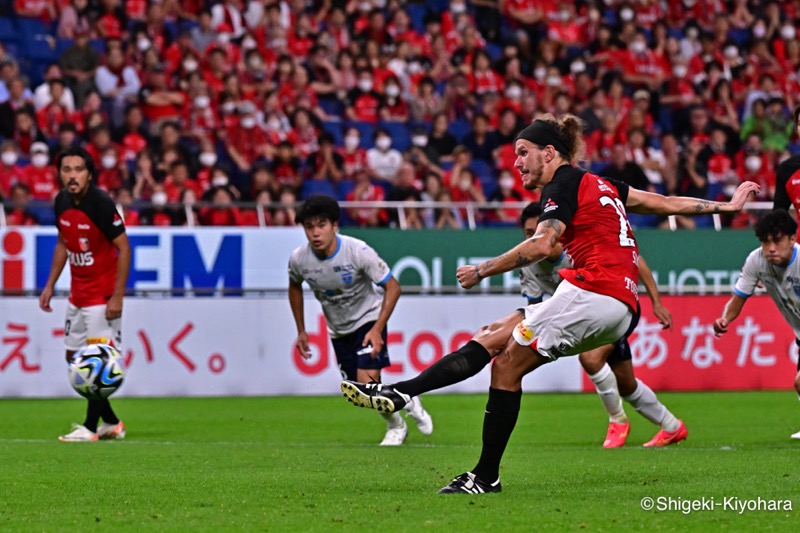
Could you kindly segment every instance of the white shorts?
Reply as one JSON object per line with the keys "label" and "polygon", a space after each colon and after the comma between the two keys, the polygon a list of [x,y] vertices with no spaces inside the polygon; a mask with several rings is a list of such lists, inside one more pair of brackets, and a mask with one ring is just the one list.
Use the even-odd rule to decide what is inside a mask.
{"label": "white shorts", "polygon": [[633,314],[628,306],[615,298],[581,289],[563,280],[551,298],[542,303],[531,305],[525,308],[526,318],[513,330],[513,336],[516,342],[524,346],[531,346],[541,354],[553,360],[563,356],[575,355],[598,347],[616,342],[624,335],[630,325]]}
{"label": "white shorts", "polygon": [[66,315],[65,330],[65,348],[70,351],[76,351],[85,345],[97,343],[104,344],[112,343],[116,348],[121,349],[121,317],[110,321],[105,318],[106,305],[99,305],[80,308],[69,302]]}

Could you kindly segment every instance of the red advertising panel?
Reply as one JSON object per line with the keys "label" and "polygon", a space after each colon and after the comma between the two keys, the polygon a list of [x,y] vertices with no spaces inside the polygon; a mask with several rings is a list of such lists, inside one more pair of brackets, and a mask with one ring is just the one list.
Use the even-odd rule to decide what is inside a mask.
{"label": "red advertising panel", "polygon": [[[642,301],[643,312],[640,322],[630,341],[636,375],[656,391],[746,390],[791,389],[796,375],[798,352],[793,331],[769,297],[761,295],[749,298],[741,314],[730,326],[728,333],[720,337],[714,335],[712,324],[720,316],[729,296],[663,296],[662,301],[673,315],[673,330],[663,330],[654,315],[649,301]],[[585,391],[595,391],[592,382],[584,374],[583,387]]]}

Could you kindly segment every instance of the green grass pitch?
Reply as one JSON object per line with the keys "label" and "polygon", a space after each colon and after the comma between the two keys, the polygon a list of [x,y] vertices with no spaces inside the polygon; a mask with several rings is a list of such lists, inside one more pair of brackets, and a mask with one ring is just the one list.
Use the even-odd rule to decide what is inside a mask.
{"label": "green grass pitch", "polygon": [[[350,406],[340,397],[292,398],[118,399],[113,404],[129,429],[126,441],[70,444],[56,442],[56,436],[69,430],[69,422],[82,420],[83,400],[0,400],[0,531],[412,531],[492,530],[497,531],[798,531],[800,527],[800,442],[788,437],[800,429],[800,404],[793,392],[660,394],[660,398],[689,427],[689,440],[661,450],[640,448],[658,429],[626,406],[633,428],[625,449],[602,450],[606,421],[598,399],[592,394],[525,394],[517,429],[509,445],[501,471],[504,492],[490,495],[436,495],[436,491],[453,477],[474,466],[480,451],[480,435],[485,395],[432,395],[423,399],[435,422],[434,435],[425,438],[412,426],[405,446],[391,449],[377,447],[385,426],[376,413]],[[722,508],[690,512],[643,510],[640,503],[644,497],[724,502],[722,498],[792,500],[792,511],[738,511]]]}

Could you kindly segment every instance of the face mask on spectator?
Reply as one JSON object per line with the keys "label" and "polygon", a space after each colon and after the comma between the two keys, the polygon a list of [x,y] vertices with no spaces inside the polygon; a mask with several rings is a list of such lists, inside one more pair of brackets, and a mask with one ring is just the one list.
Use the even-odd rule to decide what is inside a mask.
{"label": "face mask on spectator", "polygon": [[250,50],[256,48],[257,44],[255,40],[251,37],[247,37],[243,39],[242,44],[242,48],[245,50]]}
{"label": "face mask on spectator", "polygon": [[363,11],[367,11],[371,10],[373,6],[371,2],[361,2],[359,5],[359,9]]}
{"label": "face mask on spectator", "polygon": [[600,20],[600,13],[599,11],[595,9],[591,9],[588,13],[588,17],[591,22],[596,22]]}
{"label": "face mask on spectator", "polygon": [[230,34],[226,33],[222,32],[224,33],[219,33],[217,36],[217,41],[219,44],[226,45],[230,42]]}
{"label": "face mask on spectator", "polygon": [[151,44],[150,40],[146,38],[142,37],[144,38],[139,38],[137,41],[137,48],[140,52],[144,52],[150,48]]}
{"label": "face mask on spectator", "polygon": [[190,58],[183,61],[183,67],[186,72],[194,72],[198,67],[199,66],[197,61],[191,58]]}
{"label": "face mask on spectator", "polygon": [[112,169],[116,166],[117,162],[117,157],[112,154],[104,155],[101,159],[101,164],[104,169]]}
{"label": "face mask on spectator", "polygon": [[385,92],[388,97],[392,98],[396,98],[400,94],[400,90],[398,86],[393,84],[385,86]]}
{"label": "face mask on spectator", "polygon": [[416,74],[420,72],[421,72],[422,68],[420,63],[416,62],[410,62],[407,66],[407,70],[409,74]]}
{"label": "face mask on spectator", "polygon": [[213,187],[223,187],[227,186],[229,181],[227,176],[223,175],[218,175],[213,177],[211,183]]}
{"label": "face mask on spectator", "polygon": [[561,80],[560,76],[555,75],[551,75],[547,77],[547,84],[552,87],[556,87],[560,85],[561,84]]}
{"label": "face mask on spectator", "polygon": [[363,79],[359,80],[358,85],[359,89],[364,92],[368,92],[372,90],[373,84],[371,80],[366,79]]}
{"label": "face mask on spectator", "polygon": [[221,107],[222,111],[226,113],[232,113],[236,108],[236,103],[232,101],[228,101],[221,105]]}
{"label": "face mask on spectator", "polygon": [[468,178],[462,178],[459,182],[458,187],[463,191],[468,191],[471,187],[472,184],[470,179]]}
{"label": "face mask on spectator", "polygon": [[18,157],[17,153],[12,151],[7,151],[1,153],[0,157],[3,163],[8,166],[12,166],[16,164]]}
{"label": "face mask on spectator", "polygon": [[623,21],[629,21],[633,20],[634,16],[634,10],[628,7],[624,7],[620,12],[620,16]]}
{"label": "face mask on spectator", "polygon": [[643,53],[646,49],[647,47],[646,43],[643,42],[639,40],[632,42],[631,45],[631,49],[634,53],[639,54]]}
{"label": "face mask on spectator", "polygon": [[502,189],[512,189],[515,181],[513,177],[507,176],[505,176],[499,180],[499,184]]}
{"label": "face mask on spectator", "polygon": [[392,143],[391,138],[387,137],[383,136],[385,137],[379,137],[375,142],[376,147],[381,150],[388,150],[391,146]]}
{"label": "face mask on spectator", "polygon": [[216,163],[217,159],[217,154],[213,152],[201,152],[199,155],[199,161],[203,166],[208,167],[212,167]]}
{"label": "face mask on spectator", "polygon": [[199,95],[194,98],[194,103],[196,107],[203,109],[207,108],[210,104],[210,97],[206,95]]}
{"label": "face mask on spectator", "polygon": [[759,39],[763,39],[766,35],[766,27],[764,24],[760,23],[753,27],[753,36]]}
{"label": "face mask on spectator", "polygon": [[241,126],[246,129],[251,129],[255,127],[256,123],[256,119],[253,117],[245,117],[241,119]]}
{"label": "face mask on spectator", "polygon": [[586,66],[584,62],[580,60],[576,60],[570,65],[570,69],[573,74],[576,74],[581,73],[586,71]]}
{"label": "face mask on spectator", "polygon": [[683,4],[687,7],[691,8],[692,7],[696,4],[696,0],[683,0]]}
{"label": "face mask on spectator", "polygon": [[755,172],[761,169],[762,163],[761,157],[754,155],[749,155],[745,160],[745,165],[748,171]]}
{"label": "face mask on spectator", "polygon": [[45,154],[38,153],[33,155],[31,159],[32,165],[37,168],[43,168],[48,164],[49,160],[49,155]]}
{"label": "face mask on spectator", "polygon": [[791,40],[795,38],[796,34],[796,29],[790,25],[786,25],[781,28],[781,35],[783,39],[787,40]]}
{"label": "face mask on spectator", "polygon": [[353,135],[344,137],[344,143],[345,147],[349,150],[354,150],[359,147],[360,142],[360,138],[357,136],[351,136]]}
{"label": "face mask on spectator", "polygon": [[256,70],[262,67],[262,62],[260,58],[256,56],[254,56],[248,61],[248,65],[250,69]]}
{"label": "face mask on spectator", "polygon": [[724,57],[730,60],[735,58],[738,57],[738,49],[734,46],[727,46],[724,50]]}
{"label": "face mask on spectator", "polygon": [[537,80],[541,80],[545,78],[547,71],[545,67],[538,67],[534,69],[534,76]]}
{"label": "face mask on spectator", "polygon": [[460,14],[466,12],[466,5],[462,3],[451,3],[450,8],[451,12],[454,14]]}
{"label": "face mask on spectator", "polygon": [[372,0],[374,1],[372,3],[374,7],[382,9],[383,8],[386,6],[386,0]]}
{"label": "face mask on spectator", "polygon": [[167,201],[167,196],[165,192],[159,191],[152,194],[151,199],[152,204],[158,206],[162,206],[166,205]]}
{"label": "face mask on spectator", "polygon": [[519,99],[522,95],[522,89],[518,86],[514,85],[507,88],[506,93],[507,97],[514,100]]}
{"label": "face mask on spectator", "polygon": [[696,27],[692,26],[693,27],[689,27],[686,31],[686,37],[692,40],[693,40],[697,39],[699,35],[699,31]]}
{"label": "face mask on spectator", "polygon": [[688,70],[686,65],[682,65],[678,64],[680,65],[675,65],[673,68],[673,73],[676,77],[681,78],[685,77],[687,73]]}

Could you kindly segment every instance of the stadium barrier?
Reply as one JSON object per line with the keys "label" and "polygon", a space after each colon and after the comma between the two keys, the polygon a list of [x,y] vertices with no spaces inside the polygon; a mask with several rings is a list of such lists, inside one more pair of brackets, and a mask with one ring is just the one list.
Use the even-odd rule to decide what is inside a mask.
{"label": "stadium barrier", "polygon": [[[307,361],[292,350],[296,331],[287,299],[275,296],[255,299],[165,298],[127,298],[124,309],[122,351],[129,370],[119,396],[169,397],[174,396],[327,395],[337,395],[340,376],[319,305],[314,299],[306,299],[306,325],[314,355]],[[648,303],[643,303],[643,316],[630,342],[637,375],[656,390],[712,390],[791,389],[798,357],[793,334],[767,296],[753,296],[728,334],[716,339],[710,326],[722,311],[727,296],[665,296],[664,303],[672,313],[676,324],[671,331],[661,329]],[[466,343],[477,328],[519,307],[521,298],[509,295],[453,296],[406,296],[401,298],[389,324],[388,345],[393,365],[384,371],[388,382],[411,378],[444,355]],[[54,313],[42,313],[34,298],[1,298],[0,303],[0,397],[74,397],[67,381],[63,342],[64,299],[53,300]],[[567,357],[548,365],[526,377],[523,384],[525,392],[574,392],[595,390],[580,369],[577,357]],[[489,368],[470,379],[441,392],[486,392],[489,384]]]}

